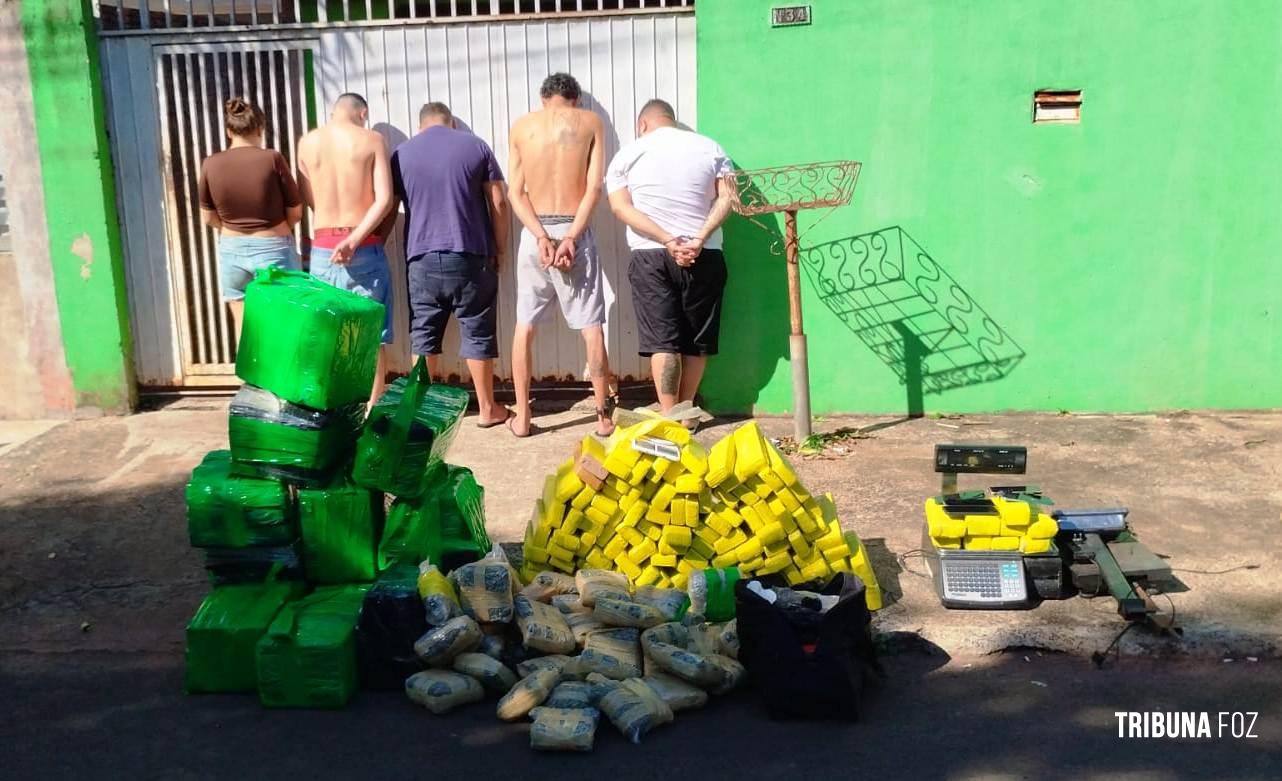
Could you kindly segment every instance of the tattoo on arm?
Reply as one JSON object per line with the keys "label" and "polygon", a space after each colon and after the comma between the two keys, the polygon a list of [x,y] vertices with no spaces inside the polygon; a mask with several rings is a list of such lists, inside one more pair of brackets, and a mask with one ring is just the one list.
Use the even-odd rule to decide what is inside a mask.
{"label": "tattoo on arm", "polygon": [[665,354],[662,361],[659,383],[660,392],[667,395],[674,395],[678,393],[680,376],[680,363],[678,357],[673,354]]}

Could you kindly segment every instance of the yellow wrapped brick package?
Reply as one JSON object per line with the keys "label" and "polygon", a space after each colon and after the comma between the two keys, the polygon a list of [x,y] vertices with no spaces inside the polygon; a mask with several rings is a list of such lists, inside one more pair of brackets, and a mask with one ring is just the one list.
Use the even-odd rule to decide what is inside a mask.
{"label": "yellow wrapped brick package", "polygon": [[[749,421],[705,450],[682,425],[659,417],[616,430],[604,443],[588,436],[545,482],[525,531],[523,577],[527,581],[546,569],[569,574],[585,569],[619,572],[632,586],[685,589],[692,572],[713,567],[736,567],[747,575],[778,574],[792,584],[828,579],[838,572],[855,572],[866,584],[870,609],[881,608],[881,594],[870,561],[856,533],[841,528],[831,496],[814,496],[804,487],[786,457]],[[633,446],[645,437],[666,440],[678,447],[677,459],[659,458]],[[944,529],[959,540],[968,534],[965,521]],[[982,531],[997,534],[1002,519],[995,519]],[[1024,514],[1024,526],[1033,529],[1037,523]]]}
{"label": "yellow wrapped brick package", "polygon": [[992,496],[992,502],[998,514],[950,515],[936,498],[927,499],[925,506],[928,533],[936,548],[978,550],[1017,551],[1029,555],[1049,552],[1054,538],[1058,532],[1058,525],[1054,518],[1042,512],[1032,502],[1000,496]]}

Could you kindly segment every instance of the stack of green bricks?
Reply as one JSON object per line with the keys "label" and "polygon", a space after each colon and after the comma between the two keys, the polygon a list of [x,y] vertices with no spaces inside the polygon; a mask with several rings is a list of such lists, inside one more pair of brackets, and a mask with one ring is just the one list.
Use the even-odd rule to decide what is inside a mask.
{"label": "stack of green bricks", "polygon": [[[342,707],[358,687],[355,632],[365,594],[383,571],[398,563],[439,562],[460,554],[472,561],[490,548],[484,529],[483,492],[469,470],[442,462],[467,406],[468,394],[460,388],[412,384],[405,378],[395,381],[365,421],[364,409],[371,390],[383,322],[383,305],[320,282],[306,273],[272,269],[261,273],[248,287],[236,367],[244,385],[231,404],[228,450],[212,450],[194,470],[186,490],[188,531],[192,546],[203,549],[213,589],[187,626],[187,692],[257,692],[263,705],[282,707]],[[388,409],[400,406],[408,386],[415,391],[404,414],[389,419]],[[385,492],[397,497],[385,519]],[[362,462],[379,462],[380,470],[361,469]],[[430,448],[412,446],[428,439]]]}

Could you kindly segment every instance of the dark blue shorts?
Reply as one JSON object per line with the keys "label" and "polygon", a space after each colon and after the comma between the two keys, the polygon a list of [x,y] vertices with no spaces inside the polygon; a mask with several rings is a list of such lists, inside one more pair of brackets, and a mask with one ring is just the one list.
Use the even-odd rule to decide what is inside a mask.
{"label": "dark blue shorts", "polygon": [[415,355],[441,354],[445,329],[451,313],[457,318],[460,328],[460,356],[465,359],[490,359],[498,357],[497,328],[497,274],[489,259],[476,254],[449,252],[430,252],[410,258],[407,265],[408,287],[411,312],[410,328],[411,346]]}

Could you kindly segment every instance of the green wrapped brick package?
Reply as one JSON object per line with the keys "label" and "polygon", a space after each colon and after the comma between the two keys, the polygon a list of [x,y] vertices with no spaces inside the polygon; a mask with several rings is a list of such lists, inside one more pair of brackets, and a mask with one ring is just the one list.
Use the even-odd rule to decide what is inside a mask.
{"label": "green wrapped brick package", "polygon": [[462,388],[430,383],[424,359],[420,359],[408,377],[399,378],[390,385],[371,410],[357,444],[353,478],[359,484],[401,497],[415,498],[421,496],[431,484],[433,463],[443,458],[456,433],[469,401],[469,393]]}
{"label": "green wrapped brick package", "polygon": [[309,582],[330,584],[372,581],[377,575],[378,546],[383,524],[383,497],[379,492],[367,490],[341,479],[327,487],[302,489],[298,491],[299,521],[303,547],[303,563]]}
{"label": "green wrapped brick package", "polygon": [[483,507],[483,491],[468,468],[438,463],[429,469],[429,488],[423,496],[414,499],[398,498],[389,509],[382,539],[379,546],[379,567],[387,567],[396,562],[413,563],[430,560],[446,571],[479,558],[492,548],[486,531]]}
{"label": "green wrapped brick package", "polygon": [[251,467],[258,473],[294,479],[305,478],[322,479],[352,454],[364,415],[365,405],[359,402],[328,411],[316,410],[289,402],[263,389],[245,384],[232,399],[228,425],[231,453],[238,465]]}
{"label": "green wrapped brick package", "polygon": [[208,595],[187,626],[185,688],[188,693],[242,692],[254,691],[256,684],[255,647],[285,603],[300,596],[304,588],[303,583],[270,582],[266,583],[219,586]]}
{"label": "green wrapped brick package", "polygon": [[267,707],[342,708],[355,692],[358,682],[355,632],[368,584],[317,588],[311,595],[285,605],[256,646],[256,673],[260,702]]}
{"label": "green wrapped brick package", "polygon": [[186,488],[187,519],[190,542],[194,548],[286,545],[296,538],[293,508],[287,486],[277,480],[240,477],[232,474],[232,459],[230,451],[216,450],[208,453],[194,471]]}
{"label": "green wrapped brick package", "polygon": [[236,375],[246,382],[267,390],[290,402],[321,410],[330,410],[369,398],[372,386],[384,319],[384,305],[327,284],[304,272],[271,268],[261,271],[246,290],[243,327],[236,358]]}

